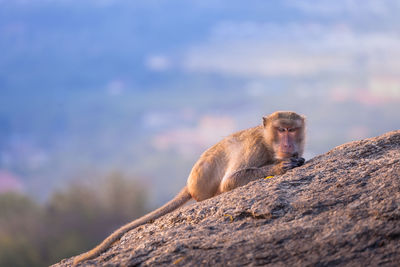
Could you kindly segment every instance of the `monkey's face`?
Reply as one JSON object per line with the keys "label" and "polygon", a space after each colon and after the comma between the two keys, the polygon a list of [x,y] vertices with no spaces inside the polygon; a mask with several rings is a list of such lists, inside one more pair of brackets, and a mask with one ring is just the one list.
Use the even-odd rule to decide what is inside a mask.
{"label": "monkey's face", "polygon": [[268,144],[273,151],[275,159],[284,159],[301,157],[303,153],[305,140],[305,117],[292,112],[279,111],[263,118],[263,123],[265,131],[265,137]]}
{"label": "monkey's face", "polygon": [[299,129],[298,128],[288,127],[276,127],[274,130],[275,134],[275,138],[273,146],[273,148],[275,152],[275,156],[277,159],[281,159],[294,157],[298,157],[299,155],[299,148],[296,141],[298,134]]}
{"label": "monkey's face", "polygon": [[301,156],[303,152],[303,131],[304,127],[303,126],[304,122],[300,120],[284,120],[280,119],[282,120],[277,120],[272,123],[272,129],[270,129],[273,133],[273,140],[272,144],[276,159],[282,159]]}

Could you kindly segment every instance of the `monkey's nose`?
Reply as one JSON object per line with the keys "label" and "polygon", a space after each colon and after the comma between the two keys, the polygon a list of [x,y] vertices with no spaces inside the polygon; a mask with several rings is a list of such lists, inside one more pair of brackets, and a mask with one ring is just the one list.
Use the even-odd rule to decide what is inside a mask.
{"label": "monkey's nose", "polygon": [[283,147],[284,150],[287,151],[293,151],[293,147],[294,149],[293,145],[289,144],[284,144]]}

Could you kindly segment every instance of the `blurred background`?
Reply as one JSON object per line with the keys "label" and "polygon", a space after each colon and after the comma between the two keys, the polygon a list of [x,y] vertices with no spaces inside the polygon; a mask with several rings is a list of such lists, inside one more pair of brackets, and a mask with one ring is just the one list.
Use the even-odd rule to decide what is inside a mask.
{"label": "blurred background", "polygon": [[320,0],[241,1],[233,0],[147,0],[139,1],[105,0],[0,0],[0,266],[40,266],[47,265],[89,249],[116,228],[171,199],[184,184],[193,164],[204,150],[232,132],[260,124],[262,116],[277,110],[293,110],[308,117],[308,140],[305,157],[309,159],[346,142],[374,136],[400,128],[400,2],[395,0]]}

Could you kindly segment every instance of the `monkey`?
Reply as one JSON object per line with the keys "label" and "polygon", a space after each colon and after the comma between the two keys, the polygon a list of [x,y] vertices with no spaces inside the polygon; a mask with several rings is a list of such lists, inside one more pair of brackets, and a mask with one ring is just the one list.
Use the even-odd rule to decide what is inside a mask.
{"label": "monkey", "polygon": [[305,142],[305,116],[289,111],[278,111],[264,117],[261,125],[231,134],[204,152],[194,165],[188,177],[186,186],[169,202],[152,212],[119,228],[93,249],[74,258],[73,267],[81,262],[96,257],[109,248],[113,243],[117,241],[127,232],[141,225],[145,224],[173,211],[192,199],[202,201],[244,185],[252,181],[270,176],[283,174],[289,170],[304,164],[303,154]]}

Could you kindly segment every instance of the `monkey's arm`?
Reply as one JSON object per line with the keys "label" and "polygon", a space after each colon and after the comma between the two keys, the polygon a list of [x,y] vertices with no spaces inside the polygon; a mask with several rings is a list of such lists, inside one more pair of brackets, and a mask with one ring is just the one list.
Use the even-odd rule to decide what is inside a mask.
{"label": "monkey's arm", "polygon": [[273,164],[263,166],[259,168],[253,167],[241,169],[235,172],[223,179],[220,190],[222,192],[226,192],[238,187],[245,185],[250,182],[256,180],[270,176],[276,175],[283,174],[287,171],[293,168],[303,165],[305,161],[304,158],[291,157],[291,158],[277,161]]}

